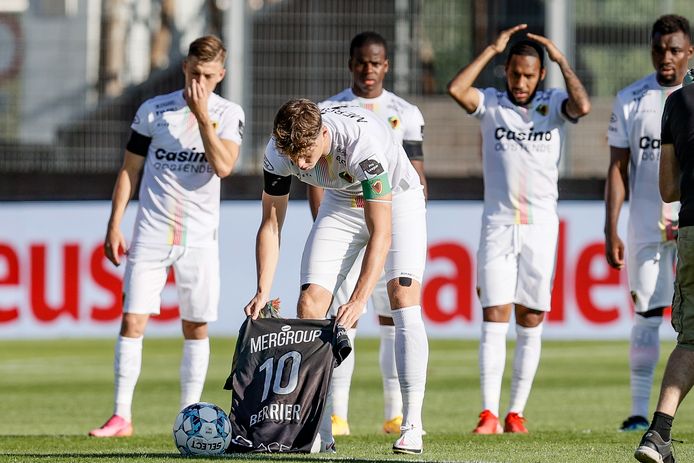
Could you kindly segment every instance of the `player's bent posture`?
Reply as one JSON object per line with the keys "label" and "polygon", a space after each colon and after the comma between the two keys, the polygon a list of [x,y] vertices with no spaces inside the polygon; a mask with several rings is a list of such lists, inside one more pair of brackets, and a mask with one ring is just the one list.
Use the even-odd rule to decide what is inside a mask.
{"label": "player's bent posture", "polygon": [[[301,292],[297,309],[299,318],[325,318],[333,296],[354,264],[361,250],[365,249],[358,279],[350,297],[338,308],[336,322],[350,329],[360,316],[385,266],[391,310],[395,326],[395,355],[403,402],[403,421],[400,435],[392,449],[399,453],[422,453],[421,411],[424,394],[428,356],[428,343],[421,314],[420,293],[426,255],[425,201],[420,181],[404,150],[393,137],[391,129],[373,113],[359,108],[332,107],[319,110],[316,104],[304,99],[285,102],[275,117],[273,135],[266,149],[264,164],[263,214],[256,245],[258,284],[257,292],[244,311],[255,318],[268,299],[279,255],[280,233],[286,210],[292,174],[305,183],[327,189],[305,246],[301,266]],[[320,431],[324,449],[333,443],[329,409]]]}
{"label": "player's bent posture", "polygon": [[[663,203],[658,192],[658,177],[661,139],[660,134],[662,109],[668,95],[680,87],[693,51],[688,20],[680,16],[667,15],[659,18],[653,25],[651,35],[651,56],[655,72],[635,82],[618,92],[614,102],[608,133],[611,160],[607,175],[605,194],[606,208],[605,225],[606,259],[613,268],[622,269],[626,263],[630,289],[636,313],[630,335],[630,350],[631,414],[620,426],[621,431],[641,431],[648,428],[648,408],[655,367],[659,358],[659,332],[664,308],[670,305],[673,296],[677,222],[679,203]],[[626,253],[617,229],[619,216],[627,191],[630,195]]]}
{"label": "player's bent posture", "polygon": [[[558,164],[563,142],[565,121],[575,122],[590,111],[590,103],[586,92],[564,56],[549,39],[535,34],[526,34],[531,40],[520,41],[511,47],[505,65],[507,89],[476,89],[472,85],[484,67],[498,54],[503,52],[513,34],[528,27],[522,24],[504,31],[449,83],[448,92],[466,111],[480,120],[483,144],[484,206],[481,236],[477,259],[478,292],[483,310],[483,318],[479,357],[483,410],[474,433],[491,434],[506,432],[527,432],[523,413],[540,359],[542,322],[550,304],[558,233],[557,198]],[[506,336],[514,305],[517,340],[513,368],[509,409],[503,429],[498,420],[501,386],[506,354]],[[558,89],[538,90],[545,75],[543,47],[562,72],[568,92]]]}
{"label": "player's bent posture", "polygon": [[[150,314],[159,314],[161,293],[166,282],[169,267],[174,267],[184,339],[183,354],[180,367],[181,408],[200,400],[209,360],[209,343],[206,324],[217,319],[219,294],[218,224],[219,218],[220,178],[231,174],[237,160],[241,143],[244,115],[241,107],[214,94],[213,90],[225,75],[224,65],[226,50],[218,37],[204,36],[192,42],[183,65],[186,88],[145,101],[138,110],[131,126],[132,131],[113,193],[112,208],[104,245],[106,257],[115,265],[121,264],[121,254],[127,254],[124,284],[122,325],[115,349],[115,404],[113,416],[101,427],[92,430],[89,434],[98,437],[125,436],[132,434],[131,413],[132,398],[141,367],[143,334]],[[129,247],[120,229],[121,219],[143,168],[139,197],[139,203],[132,241]]]}
{"label": "player's bent posture", "polygon": [[[352,75],[352,86],[320,103],[319,107],[341,106],[365,108],[372,111],[388,124],[396,141],[403,146],[408,157],[418,174],[426,195],[426,182],[424,174],[422,142],[424,119],[418,108],[383,88],[383,81],[388,71],[387,44],[384,38],[376,32],[362,32],[354,37],[350,44],[349,68]],[[398,434],[402,423],[402,400],[395,362],[394,342],[395,332],[386,286],[387,282],[384,273],[377,283],[371,298],[372,306],[378,315],[380,338],[379,362],[383,380],[384,402],[384,432]],[[348,409],[350,386],[355,364],[354,351],[334,372],[331,385],[333,435],[348,435],[350,431],[348,421]],[[357,261],[336,293],[331,308],[331,316],[336,316],[338,307],[348,300],[356,283],[363,256],[363,250]],[[317,216],[323,190],[309,185],[309,199],[314,220]],[[356,333],[356,325],[347,331],[353,346]]]}
{"label": "player's bent posture", "polygon": [[661,155],[659,165],[659,191],[664,202],[681,201],[681,208],[678,215],[679,229],[677,240],[678,257],[675,281],[675,292],[672,303],[672,325],[677,334],[677,345],[670,354],[663,377],[658,402],[649,428],[644,434],[633,456],[642,463],[676,463],[672,450],[671,428],[678,408],[694,384],[694,284],[694,207],[692,201],[692,178],[694,174],[694,165],[691,154],[694,150],[694,85],[691,85],[694,70],[690,70],[684,81],[685,86],[675,92],[667,99],[663,112],[661,127]]}

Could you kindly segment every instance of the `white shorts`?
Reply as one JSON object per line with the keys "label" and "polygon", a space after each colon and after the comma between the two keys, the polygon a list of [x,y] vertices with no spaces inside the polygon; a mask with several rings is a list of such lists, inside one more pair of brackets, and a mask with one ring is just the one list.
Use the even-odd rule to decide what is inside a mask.
{"label": "white shorts", "polygon": [[124,277],[124,293],[123,312],[137,314],[160,314],[161,294],[166,282],[169,268],[173,267],[174,271],[181,319],[194,322],[211,322],[217,320],[220,284],[218,247],[194,248],[178,246],[156,246],[137,244],[129,248]]}
{"label": "white shorts", "polygon": [[626,264],[630,289],[636,312],[641,313],[654,309],[670,306],[672,302],[674,293],[674,281],[675,277],[674,266],[676,262],[676,241],[657,243],[627,244],[627,260]]}
{"label": "white shorts", "polygon": [[[327,190],[308,238],[303,253],[301,267],[301,285],[316,284],[335,294],[357,259],[362,248],[366,246],[369,235],[362,208],[352,207],[349,201]],[[414,279],[421,283],[424,271],[427,247],[426,228],[426,210],[424,196],[421,188],[401,193],[394,197],[392,207],[392,240],[385,264],[385,275],[386,281],[401,277],[406,277]]]}
{"label": "white shorts", "polygon": [[478,294],[483,308],[508,304],[519,304],[534,310],[551,311],[551,291],[555,268],[558,233],[558,222],[537,224],[503,225],[483,224],[477,256],[477,268]]}
{"label": "white shorts", "polygon": [[[356,285],[360,272],[365,248],[362,248],[356,261],[344,281],[335,293],[334,298],[328,313],[329,317],[336,317],[339,307],[349,301],[349,299]],[[370,299],[370,304],[372,308],[378,316],[392,317],[389,298],[387,291],[387,281],[383,272],[375,287]],[[367,313],[367,306],[365,306],[364,313]]]}

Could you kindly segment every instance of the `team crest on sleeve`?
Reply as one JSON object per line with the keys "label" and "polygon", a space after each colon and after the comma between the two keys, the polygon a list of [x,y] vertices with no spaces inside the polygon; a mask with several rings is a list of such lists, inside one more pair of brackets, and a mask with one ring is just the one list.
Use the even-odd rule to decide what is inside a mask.
{"label": "team crest on sleeve", "polygon": [[543,116],[546,116],[548,113],[549,109],[547,104],[541,104],[536,107],[536,111]]}
{"label": "team crest on sleeve", "polygon": [[359,165],[363,171],[368,174],[374,175],[378,175],[383,174],[384,170],[381,164],[377,161],[373,159],[368,159],[359,163]]}

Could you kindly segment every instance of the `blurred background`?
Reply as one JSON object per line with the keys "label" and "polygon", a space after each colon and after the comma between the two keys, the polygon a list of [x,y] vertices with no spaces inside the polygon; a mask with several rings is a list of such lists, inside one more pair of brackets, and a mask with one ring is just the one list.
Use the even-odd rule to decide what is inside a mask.
{"label": "blurred background", "polygon": [[[691,0],[157,0],[0,0],[0,199],[109,199],[115,173],[120,165],[132,118],[139,104],[147,98],[183,87],[181,61],[191,40],[208,32],[222,37],[228,49],[227,76],[218,92],[245,108],[247,124],[238,177],[252,179],[261,172],[262,155],[276,110],[287,98],[301,96],[320,101],[350,85],[347,65],[350,39],[358,32],[375,29],[389,41],[390,68],[385,87],[418,105],[424,114],[426,167],[432,182],[432,199],[475,199],[482,196],[479,123],[466,115],[445,93],[447,82],[504,28],[525,21],[529,31],[549,36],[565,52],[592,97],[593,112],[570,130],[561,168],[561,195],[570,198],[600,198],[609,156],[605,133],[615,92],[651,71],[649,38],[651,25],[661,13],[689,14]],[[475,86],[503,86],[503,55],[486,68]],[[257,182],[238,180],[236,188],[224,187],[224,198],[257,197]],[[564,83],[556,65],[551,64],[546,85],[560,86]]]}

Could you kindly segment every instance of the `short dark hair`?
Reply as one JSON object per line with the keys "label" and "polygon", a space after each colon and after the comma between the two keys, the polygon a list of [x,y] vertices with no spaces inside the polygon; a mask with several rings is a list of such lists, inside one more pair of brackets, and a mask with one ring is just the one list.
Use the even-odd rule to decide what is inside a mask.
{"label": "short dark hair", "polygon": [[198,38],[189,45],[188,57],[194,57],[203,62],[209,62],[219,60],[223,63],[226,57],[226,50],[221,40],[217,36],[209,35]]}
{"label": "short dark hair", "polygon": [[315,103],[307,99],[293,99],[288,101],[280,108],[275,116],[272,133],[276,148],[285,156],[294,159],[306,153],[314,144],[321,132],[322,124],[321,112]]}
{"label": "short dark hair", "polygon": [[540,69],[544,69],[544,49],[540,44],[531,40],[522,40],[515,43],[510,49],[507,57],[506,64],[510,62],[512,56],[516,55],[523,56],[532,56],[538,58],[540,62]]}
{"label": "short dark hair", "polygon": [[652,41],[656,34],[664,35],[679,32],[681,31],[691,42],[691,34],[689,21],[685,17],[673,14],[667,14],[669,15],[664,15],[658,18],[653,25],[651,35],[651,39]]}
{"label": "short dark hair", "polygon": [[388,54],[387,42],[381,35],[375,32],[371,31],[366,31],[358,34],[353,38],[350,44],[350,58],[354,57],[354,53],[356,49],[360,48],[365,45],[372,44],[381,45],[384,49],[386,57]]}

